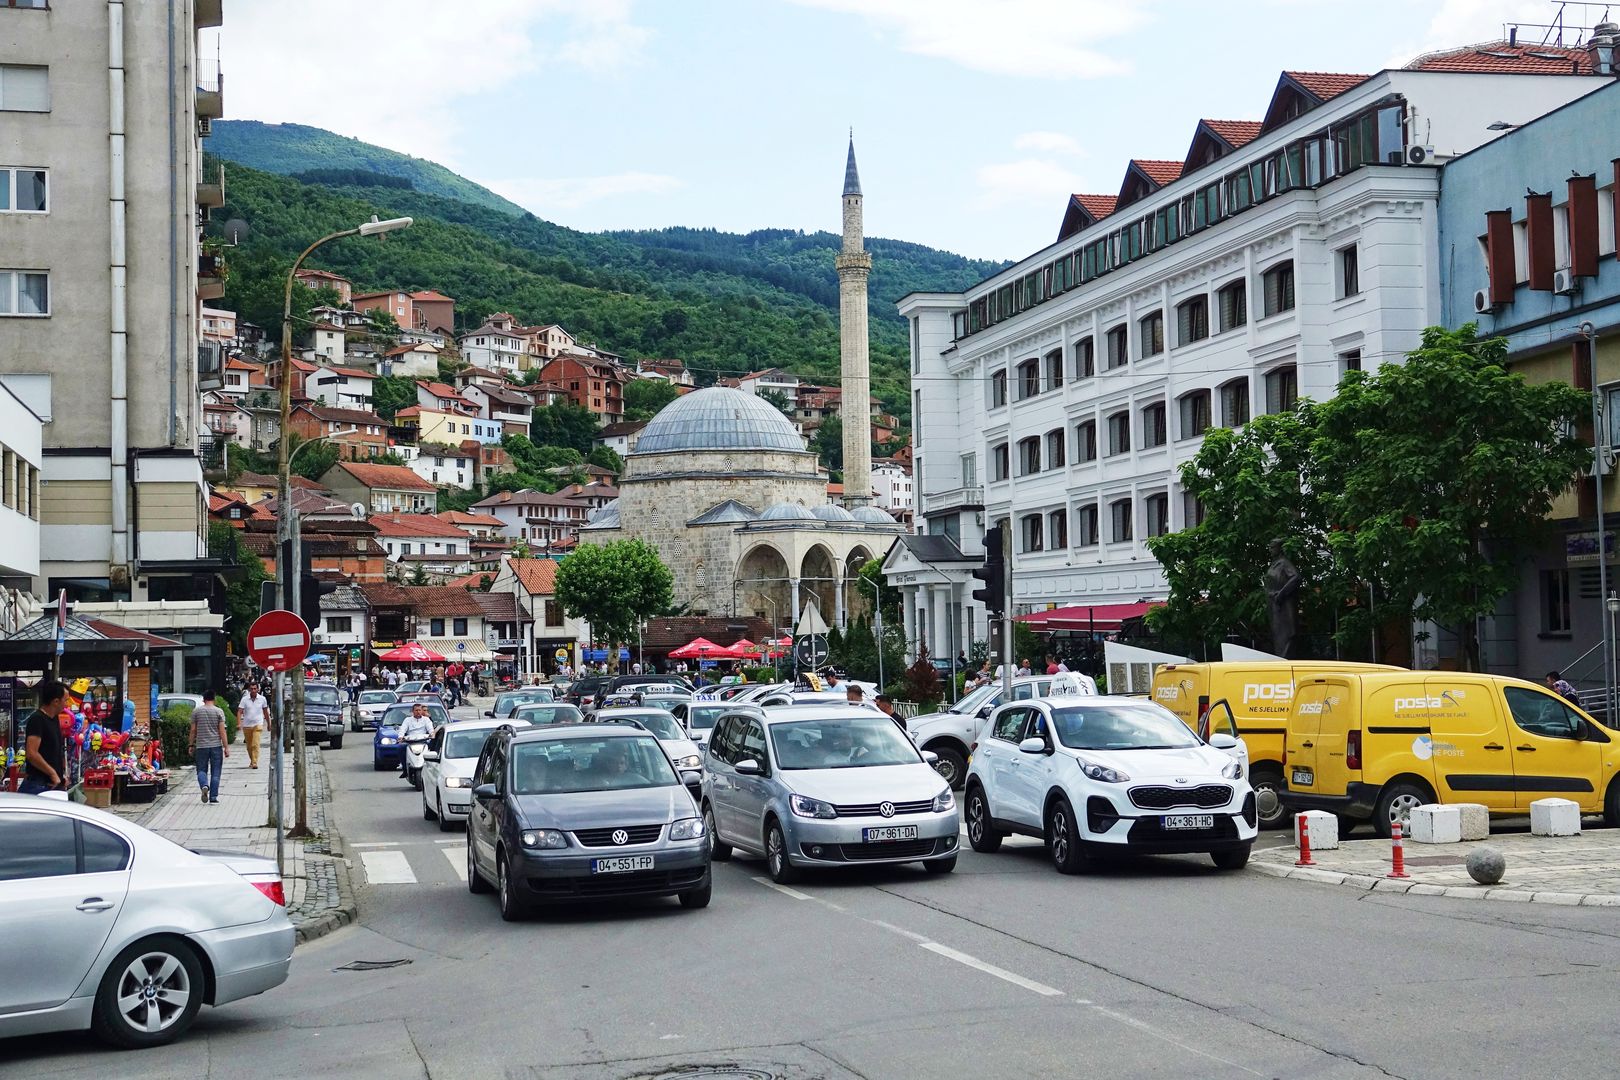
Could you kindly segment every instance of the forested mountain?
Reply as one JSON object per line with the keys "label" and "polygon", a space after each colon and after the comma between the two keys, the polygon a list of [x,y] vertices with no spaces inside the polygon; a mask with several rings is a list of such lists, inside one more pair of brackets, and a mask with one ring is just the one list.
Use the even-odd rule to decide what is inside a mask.
{"label": "forested mountain", "polygon": [[[231,270],[225,303],[256,324],[279,322],[281,281],[290,260],[309,240],[369,218],[411,215],[417,225],[382,241],[353,238],[324,247],[313,264],[349,275],[360,288],[435,288],[457,298],[458,321],[469,327],[501,309],[528,323],[558,322],[586,341],[631,357],[679,357],[694,369],[701,383],[774,364],[810,379],[832,381],[838,375],[837,283],[832,261],[840,240],[832,234],[770,229],[742,235],[684,228],[591,234],[490,206],[491,193],[438,166],[312,128],[222,121],[206,149],[238,161],[274,159],[277,172],[302,174],[301,178],[227,165],[227,208],[214,214],[215,223],[239,218],[249,226],[239,249],[226,253]],[[909,415],[905,328],[893,302],[909,291],[960,289],[1000,267],[899,240],[869,239],[874,265],[870,287],[874,391],[901,417]],[[451,196],[443,176],[487,197]],[[329,151],[350,143],[364,152],[353,158]],[[268,154],[254,144],[262,131],[275,143]],[[299,146],[295,132],[313,133],[306,147]],[[221,142],[218,131],[235,127],[231,139]]]}

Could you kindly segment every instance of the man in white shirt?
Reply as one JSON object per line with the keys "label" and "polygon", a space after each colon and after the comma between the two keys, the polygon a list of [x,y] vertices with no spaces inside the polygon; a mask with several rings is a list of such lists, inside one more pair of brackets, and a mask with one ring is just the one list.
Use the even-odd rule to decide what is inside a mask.
{"label": "man in white shirt", "polygon": [[[402,744],[413,738],[431,738],[434,726],[428,715],[425,704],[418,702],[413,706],[411,715],[399,726],[398,737]],[[400,776],[407,776],[409,757],[408,753],[402,755]]]}
{"label": "man in white shirt", "polygon": [[257,683],[250,681],[238,705],[238,722],[243,734],[251,769],[257,769],[261,735],[267,718],[267,700],[259,691]]}

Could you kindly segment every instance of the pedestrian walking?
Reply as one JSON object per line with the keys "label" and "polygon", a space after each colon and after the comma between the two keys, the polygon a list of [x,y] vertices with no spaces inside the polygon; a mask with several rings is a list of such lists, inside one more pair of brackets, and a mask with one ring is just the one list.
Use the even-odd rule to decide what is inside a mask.
{"label": "pedestrian walking", "polygon": [[250,681],[238,704],[237,712],[239,724],[242,731],[251,769],[258,769],[260,742],[267,717],[268,701],[259,690],[257,682]]}
{"label": "pedestrian walking", "polygon": [[194,757],[202,802],[217,805],[223,760],[230,755],[226,745],[227,733],[224,713],[215,704],[215,693],[208,689],[203,696],[203,704],[195,708],[191,715],[189,745]]}
{"label": "pedestrian walking", "polygon": [[1555,693],[1576,705],[1580,704],[1578,692],[1572,684],[1563,678],[1558,670],[1548,671],[1545,677],[1545,684]]}
{"label": "pedestrian walking", "polygon": [[67,788],[64,748],[59,716],[66,704],[67,688],[60,681],[48,680],[39,686],[39,705],[29,716],[25,724],[25,769],[18,791],[24,794],[34,794]]}

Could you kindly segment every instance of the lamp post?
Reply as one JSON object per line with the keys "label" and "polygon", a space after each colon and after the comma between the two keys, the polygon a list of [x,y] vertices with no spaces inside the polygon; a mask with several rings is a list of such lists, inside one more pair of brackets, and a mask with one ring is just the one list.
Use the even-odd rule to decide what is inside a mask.
{"label": "lamp post", "polygon": [[[1603,405],[1598,386],[1596,335],[1594,324],[1587,321],[1580,324],[1579,332],[1586,342],[1588,355],[1590,386],[1592,395],[1593,451],[1592,473],[1595,487],[1595,509],[1598,553],[1599,591],[1609,612],[1614,611],[1609,605],[1608,561],[1610,556],[1605,527],[1604,486],[1607,434],[1604,429]],[[1615,637],[1611,630],[1611,619],[1606,616],[1602,624],[1603,636],[1605,707],[1607,717],[1613,718],[1615,691]]]}
{"label": "lamp post", "polygon": [[[408,217],[380,220],[373,216],[372,221],[322,237],[303,250],[289,270],[285,284],[279,393],[277,575],[283,608],[298,611],[299,566],[296,515],[291,500],[289,436],[291,420],[292,358],[292,295],[297,271],[308,256],[324,244],[344,237],[380,235],[410,226],[413,220]],[[297,837],[308,836],[306,793],[307,788],[303,709],[304,699],[303,669],[301,664],[292,672],[291,716],[294,744],[296,823],[289,835]],[[282,782],[282,771],[279,766],[273,779],[279,793]],[[283,824],[281,814],[276,815],[278,827]],[[290,549],[293,558],[284,557]],[[282,733],[278,732],[278,747]]]}
{"label": "lamp post", "polygon": [[[1620,612],[1620,595],[1610,591],[1606,598],[1606,606],[1609,618],[1609,631],[1611,640],[1620,640],[1620,626],[1616,625]],[[1612,670],[1606,673],[1605,721],[1612,724],[1617,704],[1614,695],[1615,678]]]}
{"label": "lamp post", "polygon": [[883,631],[881,597],[881,583],[869,581],[857,573],[856,579],[859,584],[868,584],[874,589],[874,611],[873,626],[877,657],[878,687],[879,693],[883,693],[885,688],[883,658]]}

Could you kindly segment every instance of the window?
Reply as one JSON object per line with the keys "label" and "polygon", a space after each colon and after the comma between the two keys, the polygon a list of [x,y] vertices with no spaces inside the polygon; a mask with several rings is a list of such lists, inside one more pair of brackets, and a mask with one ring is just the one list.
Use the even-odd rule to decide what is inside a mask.
{"label": "window", "polygon": [[1068,515],[1066,509],[1060,509],[1051,512],[1048,516],[1047,529],[1047,536],[1049,545],[1052,550],[1062,550],[1068,546],[1067,529]]}
{"label": "window", "polygon": [[452,621],[452,636],[466,636],[468,633],[468,620],[465,618],[454,618]]}
{"label": "window", "polygon": [[1098,508],[1094,503],[1077,508],[1077,545],[1081,547],[1095,547],[1099,541],[1099,519]]}
{"label": "window", "polygon": [[1145,407],[1142,411],[1143,429],[1143,437],[1142,444],[1144,448],[1160,447],[1166,444],[1167,438],[1166,406],[1161,401]]}
{"label": "window", "polygon": [[440,618],[430,620],[430,635],[434,637],[443,637],[445,634],[445,620]]}
{"label": "window", "polygon": [[1158,493],[1147,497],[1144,501],[1146,524],[1146,535],[1150,537],[1162,536],[1170,532],[1169,507],[1168,494]]}
{"label": "window", "polygon": [[1338,275],[1338,297],[1343,298],[1356,296],[1360,292],[1359,283],[1358,251],[1354,244],[1337,251]]}
{"label": "window", "polygon": [[1116,543],[1129,542],[1133,539],[1132,522],[1132,504],[1129,498],[1114,501],[1110,506],[1111,516],[1111,540]]}
{"label": "window", "polygon": [[1043,516],[1037,513],[1024,516],[1020,521],[1021,552],[1038,552],[1044,550],[1043,537]]}
{"label": "window", "polygon": [[1530,734],[1548,738],[1575,740],[1586,734],[1586,722],[1560,699],[1542,690],[1508,686],[1502,689],[1516,726]]}
{"label": "window", "polygon": [[1181,303],[1177,308],[1178,322],[1178,330],[1177,345],[1184,346],[1209,337],[1209,306],[1208,297],[1202,295]]}
{"label": "window", "polygon": [[962,486],[967,487],[972,487],[978,484],[976,464],[976,454],[971,453],[960,456],[959,460]]}
{"label": "window", "polygon": [[1184,526],[1189,527],[1202,524],[1205,519],[1206,509],[1202,501],[1188,492],[1182,492]]}
{"label": "window", "polygon": [[29,317],[48,316],[50,312],[49,273],[41,271],[0,269],[0,316],[18,316]]}
{"label": "window", "polygon": [[1017,369],[1019,392],[1020,399],[1036,396],[1041,392],[1040,377],[1040,366],[1038,360],[1032,358],[1019,364]]}
{"label": "window", "polygon": [[1001,443],[991,448],[991,482],[1007,480],[1010,473],[1009,464],[1009,451],[1006,443]]}
{"label": "window", "polygon": [[1041,472],[1041,440],[1039,436],[1031,436],[1018,441],[1019,476]]}
{"label": "window", "polygon": [[0,64],[0,111],[50,112],[50,99],[47,68],[43,66],[32,66]]}
{"label": "window", "polygon": [[564,615],[560,603],[553,599],[545,599],[544,606],[545,626],[550,627],[560,627],[564,625]]}
{"label": "window", "polygon": [[1287,261],[1272,267],[1263,274],[1264,308],[1264,316],[1268,317],[1295,309],[1295,287],[1293,262]]}
{"label": "window", "polygon": [[1106,337],[1106,369],[1114,369],[1125,365],[1129,362],[1127,329],[1122,325],[1113,328],[1108,331]]}
{"label": "window", "polygon": [[352,616],[327,616],[324,621],[325,625],[325,630],[329,633],[348,634],[352,632]]}
{"label": "window", "polygon": [[1220,289],[1217,294],[1219,304],[1220,322],[1220,331],[1224,332],[1241,327],[1246,325],[1248,312],[1247,306],[1246,281],[1238,280]]}
{"label": "window", "polygon": [[0,881],[65,876],[74,874],[78,871],[74,822],[70,817],[49,814],[11,812],[0,814]]}
{"label": "window", "polygon": [[1048,432],[1045,437],[1047,464],[1048,469],[1066,466],[1066,441],[1064,429],[1060,428]]}
{"label": "window", "polygon": [[1007,403],[1007,373],[1003,370],[994,372],[991,377],[991,408],[1004,407]]}
{"label": "window", "polygon": [[1569,634],[1572,628],[1570,597],[1570,575],[1567,569],[1543,570],[1540,575],[1541,593],[1541,632],[1545,634]]}
{"label": "window", "polygon": [[115,833],[87,822],[79,822],[82,860],[80,872],[88,874],[121,872],[128,867],[130,851],[128,844]]}
{"label": "window", "polygon": [[1095,421],[1086,421],[1076,426],[1076,463],[1083,463],[1095,461],[1097,457],[1097,426]]}
{"label": "window", "polygon": [[1093,377],[1095,373],[1095,359],[1094,340],[1089,336],[1074,344],[1075,378],[1080,379]]}
{"label": "window", "polygon": [[1140,320],[1140,337],[1139,341],[1140,355],[1146,357],[1160,355],[1164,349],[1164,319],[1162,311],[1155,311]]}
{"label": "window", "polygon": [[1010,708],[999,714],[992,732],[994,738],[1011,743],[1019,743],[1030,709]]}
{"label": "window", "polygon": [[1108,455],[1113,456],[1130,452],[1130,413],[1122,410],[1107,417],[1108,439]]}
{"label": "window", "polygon": [[1208,389],[1190,392],[1179,399],[1179,438],[1184,439],[1200,436],[1212,426],[1211,409],[1211,395]]}
{"label": "window", "polygon": [[1237,428],[1247,423],[1250,417],[1249,385],[1247,379],[1237,379],[1224,384],[1219,388],[1221,407],[1221,425],[1227,428]]}
{"label": "window", "polygon": [[1064,383],[1063,360],[1061,349],[1056,349],[1045,355],[1045,378],[1048,389],[1060,388]]}
{"label": "window", "polygon": [[0,6],[24,9],[48,10],[48,0],[0,0]]}
{"label": "window", "polygon": [[1362,370],[1362,354],[1360,349],[1345,351],[1339,356],[1340,378],[1353,371],[1358,372]]}
{"label": "window", "polygon": [[1297,369],[1293,364],[1268,373],[1265,377],[1266,389],[1266,413],[1273,414],[1293,411],[1298,402]]}
{"label": "window", "polygon": [[0,212],[11,213],[45,213],[48,209],[48,175],[45,169],[4,167],[0,169]]}

